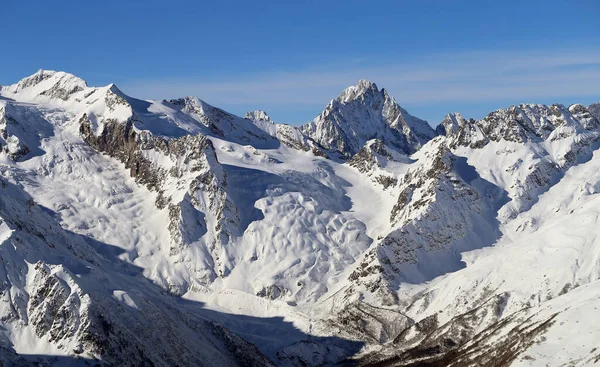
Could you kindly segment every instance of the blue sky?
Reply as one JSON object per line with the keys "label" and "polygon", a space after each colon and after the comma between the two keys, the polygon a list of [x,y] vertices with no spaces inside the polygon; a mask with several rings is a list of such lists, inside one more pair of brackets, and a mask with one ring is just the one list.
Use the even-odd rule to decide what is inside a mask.
{"label": "blue sky", "polygon": [[42,1],[0,0],[2,31],[2,51],[0,59],[0,84],[11,84],[41,68],[67,71],[83,78],[91,85],[104,85],[114,82],[126,93],[141,98],[158,99],[194,95],[212,104],[241,115],[250,109],[265,109],[275,121],[297,124],[311,120],[344,88],[365,77],[385,88],[410,112],[436,125],[447,112],[457,111],[468,117],[480,118],[492,110],[521,102],[548,103],[589,103],[600,100],[600,0],[558,1],[351,1],[155,1],[151,0],[89,1]]}

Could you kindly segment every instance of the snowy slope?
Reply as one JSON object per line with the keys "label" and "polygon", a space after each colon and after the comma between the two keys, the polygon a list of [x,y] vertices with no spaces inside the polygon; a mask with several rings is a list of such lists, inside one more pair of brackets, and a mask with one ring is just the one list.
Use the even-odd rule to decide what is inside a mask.
{"label": "snowy slope", "polygon": [[[530,335],[531,342],[514,349],[517,353],[508,361],[520,365],[554,365],[558,359],[561,365],[588,365],[598,358],[596,347],[600,334],[595,315],[600,299],[598,290],[600,270],[600,253],[597,246],[598,230],[599,176],[595,173],[600,167],[600,152],[596,151],[590,161],[572,168],[560,182],[541,196],[539,202],[504,230],[506,234],[495,246],[462,254],[467,266],[461,270],[436,279],[425,286],[420,286],[403,312],[409,317],[423,321],[389,346],[384,354],[398,355],[396,362],[409,363],[415,355],[398,353],[398,345],[422,348],[445,344],[461,345],[466,355],[473,336],[477,333],[502,327],[500,335],[513,333],[512,339],[516,337],[514,328],[522,322],[532,324],[553,319],[546,327]],[[488,347],[480,350],[475,354],[495,356],[509,348],[498,341],[501,337],[496,335]],[[420,339],[418,330],[426,325],[428,335],[434,331],[442,335],[438,337],[427,336],[429,340],[425,343]],[[459,319],[458,315],[468,315],[467,311],[480,313],[477,318]],[[466,365],[459,352],[454,365]],[[431,357],[444,358],[444,353],[434,353]],[[469,331],[461,333],[457,324]],[[534,224],[524,226],[519,223]]]}
{"label": "snowy slope", "polygon": [[[574,105],[569,109],[559,106],[524,105],[494,112],[482,121],[468,121],[452,115],[442,121],[448,138],[427,144],[415,157],[430,151],[437,142],[446,145],[472,169],[471,181],[465,180],[464,167],[440,163],[430,158],[424,162],[425,171],[420,175],[405,175],[409,190],[401,192],[399,199],[400,229],[384,239],[374,252],[373,256],[362,264],[357,283],[374,294],[389,292],[402,315],[416,323],[396,336],[383,354],[397,355],[385,363],[408,365],[426,357],[429,363],[448,365],[478,365],[490,363],[490,356],[508,366],[535,343],[544,344],[546,329],[528,323],[531,316],[541,325],[554,316],[549,311],[570,313],[570,291],[582,285],[597,283],[600,273],[596,239],[597,217],[595,212],[598,175],[598,123],[583,106]],[[589,361],[590,351],[579,348],[562,357],[585,366]],[[552,364],[554,355],[547,352],[530,359],[521,359],[520,363]],[[453,193],[466,184],[477,189],[487,186],[492,189],[486,196],[476,192],[459,195]],[[552,323],[548,330],[579,335],[575,325]],[[524,345],[511,345],[508,341],[521,329]],[[476,202],[482,196],[502,199],[483,206]],[[489,335],[492,341],[481,339],[486,332],[506,328],[502,335]],[[455,188],[446,188],[440,177],[448,178]],[[584,338],[589,341],[599,339],[595,330]],[[497,215],[482,215],[486,207],[497,211]],[[599,297],[590,285],[590,303]],[[409,279],[415,268],[421,279]],[[502,355],[502,350],[512,349],[514,355]],[[423,191],[432,178],[439,181]],[[475,185],[473,178],[485,182],[485,186]],[[474,210],[478,214],[470,218],[464,215]],[[527,336],[525,330],[536,329],[536,333]],[[426,253],[406,251],[416,247]],[[449,193],[455,203],[444,201]],[[439,210],[453,211],[439,216]],[[441,272],[427,277],[427,271]],[[591,312],[587,305],[580,312]],[[538,313],[545,315],[548,319],[538,318]],[[433,240],[439,247],[429,247]]]}
{"label": "snowy slope", "polygon": [[[2,193],[0,211],[7,226],[0,250],[18,261],[5,261],[6,285],[3,323],[7,358],[17,362],[26,349],[38,355],[83,356],[107,361],[151,361],[156,365],[193,365],[200,360],[209,365],[270,363],[232,332],[252,343],[277,365],[329,365],[351,358],[358,363],[430,363],[480,366],[495,358],[499,365],[542,365],[554,362],[556,346],[569,334],[569,349],[561,357],[584,366],[596,357],[591,342],[600,338],[593,323],[577,328],[598,304],[600,269],[596,240],[600,126],[597,106],[521,105],[495,111],[482,120],[465,119],[458,113],[449,114],[436,129],[402,109],[386,91],[365,80],[346,89],[312,122],[300,128],[274,123],[264,111],[254,111],[241,118],[190,96],[169,101],[142,101],[123,94],[115,85],[92,87],[71,74],[43,70],[13,85],[0,88],[0,162],[10,194]],[[86,316],[98,311],[119,334],[107,333],[95,344],[87,341]],[[52,236],[60,236],[57,256],[40,250]],[[32,301],[37,294],[46,294],[46,282],[57,294],[47,302]],[[168,330],[168,342],[149,332],[152,328]],[[74,315],[56,318],[56,303]],[[118,345],[122,352],[113,355],[99,345]],[[74,323],[67,336],[58,331],[65,322]],[[91,317],[90,327],[103,329],[103,321]],[[116,317],[114,309],[124,310],[125,318]],[[97,270],[83,272],[85,265]]]}
{"label": "snowy slope", "polygon": [[[73,361],[100,360],[109,365],[204,365],[238,365],[244,363],[260,366],[271,363],[252,346],[223,328],[206,320],[199,305],[182,305],[139,275],[140,269],[108,256],[102,257],[94,247],[101,246],[109,249],[110,245],[100,244],[87,237],[62,229],[46,209],[38,205],[19,185],[20,172],[3,166],[0,181],[1,198],[0,213],[0,254],[3,264],[0,274],[2,285],[1,307],[3,328],[3,344],[18,354],[70,356]],[[36,362],[36,357],[28,357],[29,363]]]}

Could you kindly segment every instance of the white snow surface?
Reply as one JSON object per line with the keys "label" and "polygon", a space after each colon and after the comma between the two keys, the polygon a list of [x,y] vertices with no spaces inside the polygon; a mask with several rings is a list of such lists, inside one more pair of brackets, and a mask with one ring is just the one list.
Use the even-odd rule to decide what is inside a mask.
{"label": "white snow surface", "polygon": [[[93,250],[107,259],[117,259],[140,268],[143,276],[166,290],[179,289],[181,298],[202,303],[215,320],[254,344],[278,365],[299,365],[298,359],[281,357],[319,355],[312,363],[331,363],[338,350],[325,343],[319,348],[302,342],[308,335],[324,337],[338,336],[363,343],[359,356],[382,350],[381,358],[392,356],[397,349],[390,339],[378,344],[359,333],[350,333],[338,319],[341,311],[360,303],[403,315],[414,324],[434,314],[440,326],[479,305],[482,298],[502,294],[506,300],[493,323],[530,308],[539,320],[558,314],[547,332],[512,362],[514,366],[589,365],[600,359],[597,309],[600,304],[600,151],[597,143],[600,132],[594,110],[580,105],[551,107],[532,104],[494,112],[493,118],[520,122],[509,129],[489,119],[472,126],[459,114],[450,115],[442,122],[444,136],[433,139],[433,129],[398,106],[386,93],[365,80],[345,90],[314,122],[300,129],[274,123],[263,110],[237,117],[193,97],[170,101],[141,101],[125,95],[114,85],[93,88],[69,73],[42,71],[0,91],[0,126],[11,136],[2,139],[1,172],[23,187],[35,202],[51,211],[65,230],[98,241]],[[190,135],[206,135],[215,149],[216,163],[207,154],[200,159],[207,170],[226,181],[225,200],[232,208],[226,240],[218,233],[220,212],[213,208],[213,194],[200,191],[196,201],[189,199],[189,184],[198,175],[187,163],[155,149],[142,149],[143,157],[164,170],[183,169],[181,176],[164,179],[164,195],[180,207],[181,230],[190,240],[176,246],[170,226],[169,207],[157,208],[157,192],[138,182],[120,160],[93,149],[79,134],[82,116],[89,118],[95,135],[101,135],[108,122],[131,123],[135,131],[161,137],[169,141]],[[48,339],[39,339],[31,328],[4,321],[2,334],[18,353],[71,355],[73,347],[61,349]],[[332,160],[298,146],[319,147],[332,154],[349,152],[353,154],[379,140],[388,147],[389,157],[378,156],[378,165],[365,173],[341,159]],[[393,266],[382,260],[384,237],[406,239],[409,235],[420,246]],[[143,299],[115,283],[109,296],[131,312],[141,309]],[[450,172],[428,177],[435,154],[447,148]],[[402,206],[396,220],[391,214],[405,189],[421,181],[411,192],[412,203],[425,202],[424,206]],[[351,276],[364,264],[379,265],[384,273],[356,279]],[[437,229],[449,239],[430,244],[419,229]],[[10,229],[0,223],[0,247],[12,246]],[[76,292],[78,285],[57,267],[51,270]],[[33,264],[28,264],[25,290],[32,290]],[[293,324],[294,331],[279,330],[274,318]],[[398,181],[387,188],[375,180],[382,175]],[[384,114],[360,109],[380,103]],[[506,135],[524,125],[523,139]],[[301,145],[283,143],[282,132]],[[389,288],[371,288],[378,278]],[[265,320],[244,322],[240,315]],[[457,215],[471,210],[482,216]],[[506,201],[495,196],[503,191]]]}

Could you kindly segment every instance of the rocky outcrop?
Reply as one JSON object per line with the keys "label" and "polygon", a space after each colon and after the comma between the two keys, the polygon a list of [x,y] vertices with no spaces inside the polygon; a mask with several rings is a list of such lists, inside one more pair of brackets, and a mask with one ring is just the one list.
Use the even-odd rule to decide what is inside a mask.
{"label": "rocky outcrop", "polygon": [[275,135],[280,142],[284,145],[291,148],[304,151],[310,151],[316,156],[327,158],[328,156],[324,148],[302,133],[301,129],[295,126],[284,124],[276,124],[276,133]]}
{"label": "rocky outcrop", "polygon": [[[13,161],[17,161],[25,159],[32,151],[28,144],[37,144],[35,134],[44,135],[44,130],[38,131],[31,131],[33,128],[26,125],[22,125],[18,120],[20,116],[18,108],[10,104],[0,101],[0,152],[5,154]],[[37,148],[37,145],[33,147],[31,148]],[[36,130],[34,125],[33,130]]]}
{"label": "rocky outcrop", "polygon": [[380,140],[374,139],[367,142],[348,162],[349,165],[357,169],[358,171],[367,176],[376,184],[381,185],[384,190],[397,186],[399,180],[394,173],[385,169],[391,163],[398,163],[409,164],[411,161],[409,157],[392,149]]}
{"label": "rocky outcrop", "polygon": [[436,129],[440,134],[451,137],[455,146],[470,146],[474,148],[480,148],[484,146],[490,141],[503,141],[523,143],[530,141],[537,142],[549,139],[554,131],[567,127],[589,130],[595,130],[600,123],[583,105],[573,105],[567,109],[565,106],[557,104],[550,106],[535,104],[520,104],[522,105],[497,110],[491,113],[483,119],[476,121],[471,119],[467,121],[459,114],[449,114]]}
{"label": "rocky outcrop", "polygon": [[15,119],[5,114],[3,110],[0,110],[0,145],[3,153],[6,153],[12,161],[17,161],[26,156],[31,150],[23,143],[19,137],[11,133],[12,127],[19,124]]}
{"label": "rocky outcrop", "polygon": [[388,150],[383,142],[377,139],[370,141],[355,155],[348,162],[349,165],[358,169],[363,174],[368,172],[376,168],[382,168],[382,161],[386,159],[392,158],[392,154]]}
{"label": "rocky outcrop", "polygon": [[489,138],[485,135],[473,119],[465,120],[459,113],[453,113],[446,116],[436,128],[436,133],[451,138],[450,147],[454,149],[458,146],[465,146],[474,149],[481,148],[489,142]]}
{"label": "rocky outcrop", "polygon": [[600,121],[600,102],[596,102],[598,103],[593,103],[590,105],[587,108],[590,114],[598,120]]}
{"label": "rocky outcrop", "polygon": [[23,79],[16,84],[9,86],[0,87],[0,92],[8,94],[21,94],[25,93],[29,94],[33,97],[42,97],[46,99],[56,99],[66,101],[70,99],[73,94],[84,91],[88,87],[85,81],[69,73],[40,69],[35,74]]}

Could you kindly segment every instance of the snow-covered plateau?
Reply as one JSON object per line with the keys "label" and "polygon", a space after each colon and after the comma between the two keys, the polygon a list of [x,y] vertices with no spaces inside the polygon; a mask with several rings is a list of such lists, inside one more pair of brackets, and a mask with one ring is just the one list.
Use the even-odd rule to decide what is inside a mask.
{"label": "snow-covered plateau", "polygon": [[251,111],[241,118],[194,97],[157,101],[138,100],[123,93],[116,85],[92,87],[69,73],[41,70],[15,84],[0,87],[0,360],[6,366],[237,366],[314,366],[337,365],[409,366],[586,366],[600,363],[600,111],[600,106],[524,104],[494,111],[479,121],[451,113],[435,128],[408,113],[385,91],[365,79],[341,92],[314,121],[300,127],[276,123],[263,111]]}

